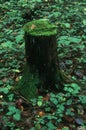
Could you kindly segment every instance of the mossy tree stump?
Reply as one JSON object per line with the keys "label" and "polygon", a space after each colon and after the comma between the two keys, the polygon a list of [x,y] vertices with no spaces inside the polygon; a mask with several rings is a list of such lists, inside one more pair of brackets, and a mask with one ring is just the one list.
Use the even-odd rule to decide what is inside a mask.
{"label": "mossy tree stump", "polygon": [[[49,22],[47,19],[38,19],[40,20],[35,20],[31,22],[29,22],[24,26],[25,36],[25,40],[26,64],[23,77],[22,78],[20,82],[19,89],[20,87],[20,92],[27,98],[34,98],[37,93],[37,89],[41,88],[46,90],[53,91],[53,90],[55,91],[60,89],[60,90],[62,89],[62,85],[61,84],[62,80],[59,68],[58,61],[57,46],[56,39],[57,29],[56,31],[56,26],[50,23]],[[31,78],[32,76],[32,80]]]}

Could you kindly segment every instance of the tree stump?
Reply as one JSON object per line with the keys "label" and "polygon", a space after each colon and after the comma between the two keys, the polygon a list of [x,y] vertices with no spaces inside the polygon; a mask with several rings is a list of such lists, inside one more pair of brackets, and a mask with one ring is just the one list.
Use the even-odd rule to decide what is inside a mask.
{"label": "tree stump", "polygon": [[52,24],[46,19],[38,19],[40,20],[36,20],[26,23],[24,27],[25,35],[25,47],[26,65],[24,71],[24,73],[19,85],[19,89],[23,96],[24,96],[29,99],[30,98],[34,98],[37,94],[37,92],[39,89],[52,91],[61,90],[63,86],[62,85],[62,78],[60,72],[58,60],[57,48],[56,35],[57,33],[56,26]]}

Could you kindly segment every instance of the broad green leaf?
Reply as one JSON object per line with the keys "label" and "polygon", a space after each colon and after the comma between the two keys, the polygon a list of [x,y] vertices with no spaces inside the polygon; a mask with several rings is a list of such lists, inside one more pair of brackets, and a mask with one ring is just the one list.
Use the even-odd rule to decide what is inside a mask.
{"label": "broad green leaf", "polygon": [[69,127],[63,127],[62,130],[69,130]]}
{"label": "broad green leaf", "polygon": [[9,106],[8,109],[9,111],[15,113],[17,109],[16,108],[15,106]]}
{"label": "broad green leaf", "polygon": [[10,41],[8,41],[6,42],[0,45],[3,47],[12,48],[14,43]]}
{"label": "broad green leaf", "polygon": [[3,83],[0,79],[0,85],[3,85]]}
{"label": "broad green leaf", "polygon": [[21,71],[17,69],[12,69],[13,72],[15,72],[19,73]]}
{"label": "broad green leaf", "polygon": [[35,126],[35,130],[41,130],[41,127],[39,123],[38,122]]}
{"label": "broad green leaf", "polygon": [[70,23],[63,23],[63,25],[62,23],[63,27],[70,28]]}
{"label": "broad green leaf", "polygon": [[84,25],[86,25],[86,19],[84,19],[83,22]]}
{"label": "broad green leaf", "polygon": [[16,42],[18,43],[22,41],[23,39],[23,35],[19,35],[17,36],[16,37]]}
{"label": "broad green leaf", "polygon": [[37,104],[39,107],[42,106],[42,101],[38,101]]}
{"label": "broad green leaf", "polygon": [[14,96],[14,94],[10,94],[9,96],[8,94],[9,101],[12,101]]}
{"label": "broad green leaf", "polygon": [[75,37],[70,37],[67,39],[71,42],[69,43],[79,43],[83,40],[81,38]]}
{"label": "broad green leaf", "polygon": [[7,94],[9,92],[8,88],[0,88],[0,92],[4,92],[2,93]]}
{"label": "broad green leaf", "polygon": [[18,121],[22,118],[21,117],[20,113],[17,113],[13,115],[13,118],[17,121]]}

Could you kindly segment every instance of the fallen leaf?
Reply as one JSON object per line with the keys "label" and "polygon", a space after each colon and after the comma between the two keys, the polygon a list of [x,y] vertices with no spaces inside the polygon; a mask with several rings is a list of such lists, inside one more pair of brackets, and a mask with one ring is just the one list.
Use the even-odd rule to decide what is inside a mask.
{"label": "fallen leaf", "polygon": [[41,117],[45,115],[45,112],[41,111],[37,114]]}
{"label": "fallen leaf", "polygon": [[27,118],[25,122],[26,127],[27,126],[30,126],[31,124],[31,119],[29,118]]}
{"label": "fallen leaf", "polygon": [[6,83],[8,79],[6,78],[5,77],[2,81],[5,83]]}
{"label": "fallen leaf", "polygon": [[21,104],[20,109],[23,113],[24,109],[24,108]]}
{"label": "fallen leaf", "polygon": [[63,118],[64,120],[70,123],[73,122],[74,118],[73,120],[73,117],[67,116],[65,115]]}
{"label": "fallen leaf", "polygon": [[33,30],[36,26],[33,24],[32,23],[31,29]]}
{"label": "fallen leaf", "polygon": [[18,99],[16,103],[19,108],[22,104],[23,102],[23,100],[21,98],[19,99]]}
{"label": "fallen leaf", "polygon": [[15,81],[18,82],[19,81],[19,77],[16,77]]}
{"label": "fallen leaf", "polygon": [[3,95],[0,95],[0,99],[4,98],[3,97]]}
{"label": "fallen leaf", "polygon": [[50,98],[50,94],[48,94],[44,97],[43,98],[44,101],[48,101]]}
{"label": "fallen leaf", "polygon": [[86,130],[84,126],[80,126],[76,128],[78,129],[76,130]]}
{"label": "fallen leaf", "polygon": [[82,118],[76,118],[75,121],[78,125],[82,125],[84,121],[83,120]]}
{"label": "fallen leaf", "polygon": [[30,112],[26,111],[23,111],[22,114],[23,117],[30,117]]}
{"label": "fallen leaf", "polygon": [[84,114],[84,110],[82,109],[78,109],[78,113],[79,115],[83,115]]}

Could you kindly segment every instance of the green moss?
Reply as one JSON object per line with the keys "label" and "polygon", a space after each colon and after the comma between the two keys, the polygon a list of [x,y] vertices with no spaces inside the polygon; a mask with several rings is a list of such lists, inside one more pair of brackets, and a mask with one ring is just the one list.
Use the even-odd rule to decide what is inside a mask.
{"label": "green moss", "polygon": [[29,101],[31,99],[35,98],[37,95],[37,85],[39,84],[39,80],[38,75],[37,73],[33,74],[29,71],[29,67],[25,66],[24,73],[16,88],[14,89],[17,91]]}
{"label": "green moss", "polygon": [[56,26],[49,22],[49,20],[45,19],[38,19],[40,20],[35,20],[27,23],[25,24],[23,30],[24,28],[24,31],[33,36],[48,36],[57,34]]}

